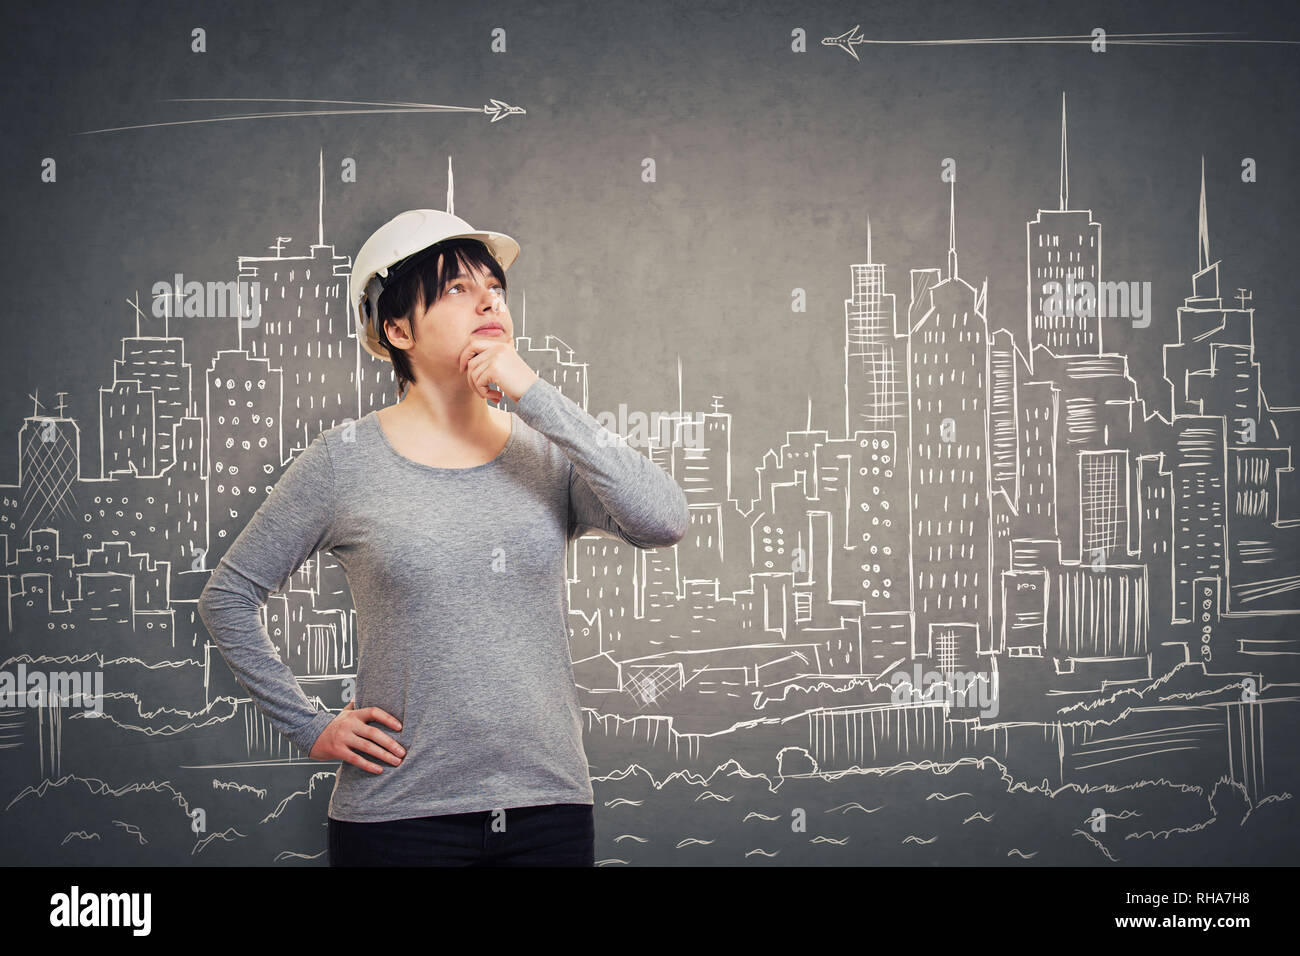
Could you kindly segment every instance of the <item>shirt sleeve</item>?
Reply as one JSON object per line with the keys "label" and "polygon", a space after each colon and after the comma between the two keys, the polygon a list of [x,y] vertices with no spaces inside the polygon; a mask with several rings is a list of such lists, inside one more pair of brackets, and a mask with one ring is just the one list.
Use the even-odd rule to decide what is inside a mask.
{"label": "shirt sleeve", "polygon": [[616,538],[643,549],[674,545],[684,537],[690,519],[685,493],[668,473],[606,428],[553,385],[539,377],[515,403],[516,414],[562,449],[570,462],[568,539],[591,533]]}
{"label": "shirt sleeve", "polygon": [[333,466],[325,436],[321,435],[292,461],[275,486],[218,563],[200,597],[197,607],[206,627],[237,678],[275,728],[306,755],[335,715],[315,708],[271,640],[260,614],[271,591],[279,592],[308,557],[331,546],[335,507]]}

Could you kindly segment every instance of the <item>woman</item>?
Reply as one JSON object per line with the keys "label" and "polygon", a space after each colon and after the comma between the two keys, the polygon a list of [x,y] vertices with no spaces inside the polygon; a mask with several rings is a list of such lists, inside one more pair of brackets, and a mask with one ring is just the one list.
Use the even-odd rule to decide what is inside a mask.
{"label": "woman", "polygon": [[[504,275],[519,247],[502,234],[477,232],[460,218],[430,209],[405,212],[377,231],[358,253],[352,286],[359,339],[369,352],[393,361],[400,402],[323,432],[291,465],[221,560],[200,600],[200,614],[236,675],[274,727],[313,759],[341,762],[329,803],[330,865],[557,864],[591,866],[594,860],[593,798],[568,647],[566,557],[568,540],[593,532],[645,549],[673,545],[686,534],[686,496],[671,477],[637,451],[611,437],[594,419],[531,369],[515,349]],[[330,550],[346,574],[356,610],[356,682],[353,700],[337,715],[316,710],[276,651],[260,618],[260,607],[318,550]],[[488,405],[509,397],[514,413]]]}

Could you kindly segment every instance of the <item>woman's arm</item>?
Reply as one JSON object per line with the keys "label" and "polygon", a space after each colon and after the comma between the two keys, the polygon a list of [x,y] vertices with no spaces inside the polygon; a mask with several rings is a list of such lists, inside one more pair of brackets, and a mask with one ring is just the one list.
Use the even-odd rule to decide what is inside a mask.
{"label": "woman's arm", "polygon": [[542,433],[563,450],[570,461],[570,539],[592,532],[620,539],[641,549],[675,545],[685,535],[689,519],[686,497],[676,481],[659,466],[601,426],[599,422],[551,384],[539,378],[515,402],[516,412],[527,424]]}
{"label": "woman's arm", "polygon": [[323,434],[295,459],[221,559],[200,596],[198,610],[206,626],[235,675],[274,727],[305,754],[334,716],[329,711],[316,711],[287,664],[279,657],[259,614],[271,592],[281,590],[308,557],[331,546],[335,499],[333,465]]}

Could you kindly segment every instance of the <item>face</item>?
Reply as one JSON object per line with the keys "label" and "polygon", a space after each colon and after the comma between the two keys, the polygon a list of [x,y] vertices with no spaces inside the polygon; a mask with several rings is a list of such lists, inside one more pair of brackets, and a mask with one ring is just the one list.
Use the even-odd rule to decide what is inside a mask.
{"label": "face", "polygon": [[[414,344],[406,334],[406,321],[390,321],[389,338],[395,345],[406,347],[415,371],[432,370],[435,378],[459,373],[459,358],[473,336],[491,340],[513,341],[512,319],[505,301],[505,290],[489,271],[460,265],[458,276],[450,281],[437,301],[416,306],[416,336]],[[436,267],[441,269],[442,259],[440,255]]]}

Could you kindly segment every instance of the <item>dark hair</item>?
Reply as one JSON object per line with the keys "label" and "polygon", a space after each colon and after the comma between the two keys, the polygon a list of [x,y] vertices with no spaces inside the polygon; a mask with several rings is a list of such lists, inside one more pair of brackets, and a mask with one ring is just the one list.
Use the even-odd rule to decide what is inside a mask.
{"label": "dark hair", "polygon": [[[498,261],[480,240],[468,238],[453,238],[433,245],[414,254],[391,268],[383,291],[377,302],[377,332],[380,343],[388,350],[397,380],[397,394],[399,401],[415,377],[408,355],[389,341],[386,329],[387,319],[410,319],[410,334],[415,339],[415,310],[417,306],[436,302],[464,265],[467,271],[488,270],[506,291],[505,273]],[[437,267],[438,254],[443,254],[441,268]]]}

